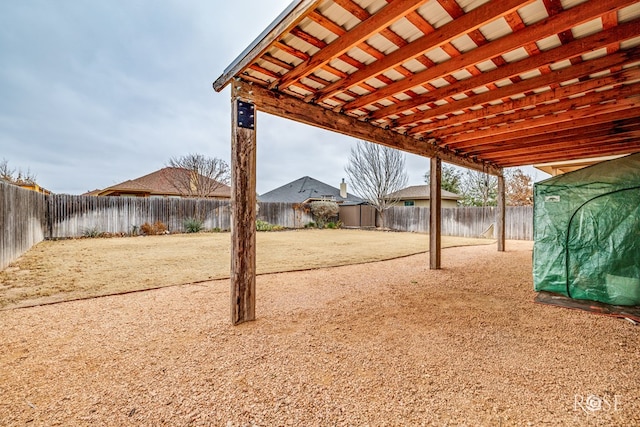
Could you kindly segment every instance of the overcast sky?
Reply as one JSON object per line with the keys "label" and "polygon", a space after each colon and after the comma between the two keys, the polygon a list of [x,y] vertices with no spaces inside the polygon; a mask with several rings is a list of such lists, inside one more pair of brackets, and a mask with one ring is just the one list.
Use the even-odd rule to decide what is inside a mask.
{"label": "overcast sky", "polygon": [[[170,157],[198,153],[230,161],[230,100],[229,87],[221,93],[213,92],[212,83],[223,71],[289,4],[289,0],[247,0],[235,1],[205,0],[130,0],[124,1],[26,0],[0,2],[0,159],[6,159],[10,166],[34,173],[40,185],[56,193],[78,194],[142,176],[164,167]],[[258,114],[258,193],[263,193],[306,175],[337,187],[342,177],[353,139],[264,114]],[[429,159],[407,154],[407,169],[410,184],[423,184]],[[538,179],[546,177],[528,167],[526,172]]]}

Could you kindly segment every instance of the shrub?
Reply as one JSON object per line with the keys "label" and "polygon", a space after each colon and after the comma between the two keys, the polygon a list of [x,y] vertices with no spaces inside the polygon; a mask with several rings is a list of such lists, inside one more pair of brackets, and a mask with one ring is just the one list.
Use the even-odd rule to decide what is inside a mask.
{"label": "shrub", "polygon": [[333,218],[337,217],[339,210],[338,203],[331,201],[315,201],[311,203],[311,211],[317,224],[319,228],[323,228],[327,222]]}
{"label": "shrub", "polygon": [[146,222],[140,227],[141,232],[146,235],[154,235],[163,234],[167,232],[167,228],[165,224],[158,220],[152,225]]}
{"label": "shrub", "polygon": [[326,224],[326,228],[333,229],[341,228],[342,224],[340,221],[335,222],[331,221]]}
{"label": "shrub", "polygon": [[185,229],[187,233],[197,233],[201,231],[204,227],[204,226],[203,222],[197,219],[193,218],[188,218],[184,220],[183,224]]}
{"label": "shrub", "polygon": [[317,226],[315,222],[310,222],[306,224],[305,224],[304,228],[316,228]]}
{"label": "shrub", "polygon": [[92,228],[88,228],[83,230],[83,237],[90,238],[97,238],[102,236],[102,233],[96,228],[98,227],[94,227]]}
{"label": "shrub", "polygon": [[162,234],[166,233],[168,229],[166,225],[159,220],[154,223],[154,227],[156,231],[156,234]]}
{"label": "shrub", "polygon": [[283,227],[278,225],[274,225],[262,220],[257,219],[256,224],[256,230],[259,231],[277,231],[282,230],[285,228]]}

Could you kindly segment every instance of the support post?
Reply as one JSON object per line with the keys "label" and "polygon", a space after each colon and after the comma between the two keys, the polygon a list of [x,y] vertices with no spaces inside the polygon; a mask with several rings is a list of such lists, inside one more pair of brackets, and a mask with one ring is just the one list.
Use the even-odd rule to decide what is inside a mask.
{"label": "support post", "polygon": [[505,220],[506,216],[505,197],[505,182],[504,175],[501,173],[498,177],[497,211],[496,225],[497,237],[497,243],[498,251],[503,252],[505,251]]}
{"label": "support post", "polygon": [[437,157],[432,157],[430,161],[430,249],[430,269],[441,269],[441,159]]}
{"label": "support post", "polygon": [[232,136],[231,159],[231,288],[231,320],[234,325],[255,319],[256,248],[256,146],[255,109],[252,103],[240,100],[234,93],[236,89],[232,87]]}

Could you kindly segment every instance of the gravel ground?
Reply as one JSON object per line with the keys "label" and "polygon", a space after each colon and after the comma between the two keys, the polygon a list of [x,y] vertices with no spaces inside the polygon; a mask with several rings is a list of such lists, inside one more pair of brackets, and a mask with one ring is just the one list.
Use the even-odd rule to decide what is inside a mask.
{"label": "gravel ground", "polygon": [[159,289],[151,291],[0,312],[0,425],[164,425],[262,426],[281,425],[330,426],[467,425],[471,426],[546,425],[589,425],[640,426],[640,354],[638,348],[640,329],[623,320],[532,303],[531,242],[508,242],[505,254],[483,246],[444,249],[442,271],[428,271],[428,254],[368,264],[259,276],[257,284],[257,321],[234,327],[229,324],[228,280]]}

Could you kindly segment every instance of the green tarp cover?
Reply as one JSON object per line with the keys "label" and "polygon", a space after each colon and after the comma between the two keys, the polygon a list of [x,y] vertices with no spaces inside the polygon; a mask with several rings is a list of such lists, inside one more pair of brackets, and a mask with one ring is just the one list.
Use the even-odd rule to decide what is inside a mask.
{"label": "green tarp cover", "polygon": [[534,239],[533,268],[534,290],[562,294],[571,298],[596,301],[617,305],[640,305],[640,153],[598,164],[536,183],[534,189]]}

